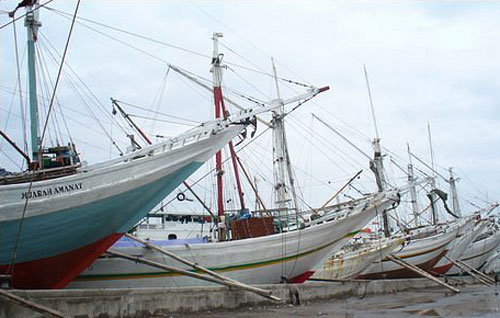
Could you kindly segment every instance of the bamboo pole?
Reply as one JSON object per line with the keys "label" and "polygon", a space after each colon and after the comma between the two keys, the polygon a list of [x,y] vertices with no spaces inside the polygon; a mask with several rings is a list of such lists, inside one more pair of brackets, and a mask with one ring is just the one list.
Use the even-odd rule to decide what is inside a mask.
{"label": "bamboo pole", "polygon": [[492,283],[484,278],[467,269],[466,267],[454,260],[450,258],[445,255],[444,258],[446,259],[459,268],[463,271],[467,273],[478,280],[480,282],[488,286],[493,286],[493,283]]}
{"label": "bamboo pole", "polygon": [[323,209],[335,198],[348,186],[364,171],[362,170],[360,170],[345,184],[336,192],[322,205],[320,209]]}
{"label": "bamboo pole", "polygon": [[436,283],[442,286],[447,288],[452,291],[459,294],[460,290],[459,289],[445,283],[433,276],[421,269],[414,265],[402,260],[402,259],[395,255],[391,254],[390,253],[387,257],[392,261],[399,265],[408,269],[422,276],[423,277],[435,282]]}
{"label": "bamboo pole", "polygon": [[[237,281],[227,277],[221,275],[202,266],[198,264],[185,259],[156,245],[150,243],[145,240],[139,238],[134,236],[127,233],[125,236],[142,244],[149,248],[153,249],[180,262],[184,264],[192,267],[195,269],[210,275],[224,281],[229,281],[234,283],[241,284],[241,283]],[[262,293],[266,294],[271,295],[271,292],[263,289],[261,289]]]}
{"label": "bamboo pole", "polygon": [[8,301],[27,308],[40,313],[48,317],[52,317],[63,318],[69,317],[60,312],[55,310],[35,303],[15,295],[5,290],[0,289],[0,297]]}
{"label": "bamboo pole", "polygon": [[482,277],[486,280],[487,280],[493,284],[495,284],[495,281],[490,277],[476,269],[464,262],[460,260],[457,260],[458,264],[459,263],[470,270],[471,271]]}
{"label": "bamboo pole", "polygon": [[[223,276],[200,265],[185,259],[179,256],[160,247],[150,243],[145,240],[139,238],[131,235],[127,233],[125,236],[142,244],[149,248],[153,249],[180,262],[184,264],[192,267],[195,269],[205,273],[221,280],[230,282],[238,284],[242,284],[242,283],[227,277]],[[270,291],[258,288],[262,294],[271,295]],[[255,288],[257,287],[252,287]]]}
{"label": "bamboo pole", "polygon": [[110,255],[122,258],[154,267],[155,267],[172,272],[215,283],[245,290],[259,295],[272,300],[278,302],[282,301],[282,299],[275,296],[270,295],[269,291],[234,281],[224,280],[211,277],[181,269],[170,266],[146,259],[139,257],[132,256],[128,254],[123,253],[111,250],[108,250],[106,253]]}

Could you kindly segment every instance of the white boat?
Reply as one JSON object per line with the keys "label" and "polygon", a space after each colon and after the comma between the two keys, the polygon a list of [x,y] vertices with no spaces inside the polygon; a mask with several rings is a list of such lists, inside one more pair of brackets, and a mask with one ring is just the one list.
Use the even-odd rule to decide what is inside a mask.
{"label": "white boat", "polygon": [[389,254],[397,251],[402,248],[405,241],[404,238],[385,238],[387,239],[373,240],[358,247],[350,250],[345,247],[336,253],[323,263],[322,267],[311,276],[310,280],[340,280],[354,278],[373,263],[382,260]]}
{"label": "white boat", "polygon": [[476,224],[477,220],[475,220],[475,217],[470,217],[466,221],[465,225],[460,229],[455,239],[450,246],[450,249],[447,254],[447,258],[443,257],[432,269],[431,272],[434,274],[439,274],[443,275],[449,272],[449,270],[453,267],[453,263],[446,258],[453,260],[459,260],[467,249],[481,232],[486,225],[484,221],[480,222]]}
{"label": "white boat", "polygon": [[[488,259],[495,250],[500,244],[500,232],[494,228],[493,230],[489,230],[485,233],[481,234],[465,251],[459,260],[478,270],[482,268]],[[462,273],[460,269],[455,266],[454,265],[449,272],[450,275],[454,275]]]}
{"label": "white boat", "polygon": [[18,288],[58,288],[63,287],[141,219],[152,208],[221,148],[241,132],[255,113],[251,111],[243,112],[227,119],[208,122],[181,135],[128,153],[118,158],[96,164],[88,165],[80,161],[74,145],[45,147],[38,122],[36,63],[35,45],[38,29],[41,25],[38,20],[38,2],[23,2],[19,5],[27,8],[25,24],[28,30],[28,52],[27,56],[29,73],[32,156],[26,154],[4,133],[0,134],[27,160],[28,171],[4,175],[0,179],[0,274],[10,277],[9,285]]}
{"label": "white boat", "polygon": [[[254,238],[210,243],[171,245],[167,246],[169,251],[240,282],[249,284],[279,283],[283,281],[294,282],[303,282],[313,274],[312,269],[345,243],[346,236],[362,228],[382,209],[390,207],[398,198],[396,193],[381,193],[361,202],[352,209],[332,215],[331,219],[320,224],[292,231]],[[119,258],[103,256],[97,260],[79,276],[69,284],[67,288],[142,287],[196,286],[209,283],[166,271],[162,271],[145,265]],[[114,246],[113,250],[139,256],[165,264],[182,268],[189,269],[164,255],[131,242],[127,244],[120,241],[119,245]],[[153,242],[161,246],[174,241]]]}
{"label": "white boat", "polygon": [[[458,228],[441,229],[433,228],[429,229],[425,228],[419,231],[415,231],[408,236],[409,242],[401,251],[394,254],[399,258],[426,271],[432,269],[437,262],[447,253],[450,244],[457,235]],[[357,277],[363,279],[408,278],[419,277],[419,275],[412,271],[397,264],[386,258],[381,261],[375,262]],[[438,233],[429,236],[428,230],[434,231],[438,230]],[[417,238],[419,235],[425,236],[422,238]]]}

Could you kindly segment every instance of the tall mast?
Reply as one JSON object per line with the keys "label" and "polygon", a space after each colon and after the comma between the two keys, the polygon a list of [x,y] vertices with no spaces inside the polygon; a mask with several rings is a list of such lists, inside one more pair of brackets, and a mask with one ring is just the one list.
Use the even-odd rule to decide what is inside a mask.
{"label": "tall mast", "polygon": [[284,122],[284,102],[281,98],[280,93],[276,68],[272,58],[272,64],[277,96],[276,102],[281,106],[273,112],[272,127],[274,146],[273,156],[275,183],[275,195],[277,204],[280,212],[285,211],[287,216],[291,213],[288,209],[290,200],[287,195],[286,178],[287,173],[290,185],[290,188],[295,208],[298,213],[298,202],[295,190],[293,175],[287,143]]}
{"label": "tall mast", "polygon": [[415,183],[416,179],[414,175],[413,165],[412,164],[410,148],[409,144],[407,145],[409,158],[408,171],[408,177],[409,189],[411,200],[412,210],[414,217],[414,222],[416,227],[420,226],[420,221],[419,210],[416,191]]}
{"label": "tall mast", "polygon": [[[380,140],[377,125],[374,109],[370,87],[367,73],[365,64],[363,66],[365,80],[367,88],[374,126],[376,138],[373,139],[372,145],[374,152],[374,158],[370,162],[370,169],[374,172],[378,189],[378,192],[382,192],[386,190],[386,182],[383,163],[383,158],[380,144]],[[384,228],[384,235],[389,238],[390,235],[390,223],[388,214],[385,209],[382,213],[383,224]]]}
{"label": "tall mast", "polygon": [[25,25],[27,29],[27,49],[28,65],[29,87],[30,124],[32,157],[34,162],[36,162],[39,155],[38,152],[40,148],[39,115],[38,110],[37,95],[36,76],[35,53],[35,43],[37,39],[38,28],[42,26],[38,19],[38,10],[34,10],[39,4],[30,4],[26,6],[27,13],[25,19]]}
{"label": "tall mast", "polygon": [[[431,180],[431,185],[432,189],[436,189],[436,181],[435,183],[436,176],[434,164],[434,156],[432,142],[430,123],[428,121],[427,125],[429,142],[430,152],[431,162],[431,166],[433,173],[433,177]],[[431,200],[432,222],[434,225],[438,224],[439,220],[438,215],[437,206],[435,203],[437,199],[437,196],[433,190],[430,195]]]}
{"label": "tall mast", "polygon": [[378,188],[378,192],[383,192],[386,187],[386,181],[384,171],[380,141],[377,125],[373,103],[367,72],[365,64],[363,66],[364,74],[372,115],[374,126],[376,139],[375,137],[373,141],[372,145],[374,152],[374,157],[371,163],[370,162],[371,168],[375,175]]}
{"label": "tall mast", "polygon": [[452,206],[453,212],[459,217],[463,216],[462,215],[461,210],[459,204],[458,195],[456,185],[456,181],[460,180],[459,179],[454,177],[452,168],[450,166],[449,171],[450,177],[449,179],[450,187],[452,198]]}
{"label": "tall mast", "polygon": [[[226,119],[228,115],[225,108],[224,100],[222,90],[222,70],[223,66],[222,64],[223,54],[219,54],[218,45],[218,39],[224,36],[222,33],[213,33],[214,46],[211,71],[213,75],[213,89],[215,108],[215,116],[217,119],[222,118]],[[223,182],[222,157],[221,150],[216,153],[217,190],[218,214],[219,216],[224,215]],[[232,141],[230,141],[229,146],[232,163],[234,169],[241,209],[245,209],[243,194],[239,177],[236,154]]]}

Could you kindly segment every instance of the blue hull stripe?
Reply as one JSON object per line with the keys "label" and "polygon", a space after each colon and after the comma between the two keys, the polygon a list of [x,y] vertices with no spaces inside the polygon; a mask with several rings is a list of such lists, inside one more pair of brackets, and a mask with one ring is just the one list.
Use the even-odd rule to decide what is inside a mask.
{"label": "blue hull stripe", "polygon": [[[42,216],[30,217],[25,219],[21,236],[17,250],[16,263],[31,261],[59,255],[93,243],[114,233],[124,233],[130,229],[165,197],[177,187],[190,175],[200,167],[203,163],[193,162],[174,173],[154,182],[116,196],[104,199],[100,201],[72,208],[59,211]],[[20,223],[20,220],[0,222],[0,265],[9,264]]]}

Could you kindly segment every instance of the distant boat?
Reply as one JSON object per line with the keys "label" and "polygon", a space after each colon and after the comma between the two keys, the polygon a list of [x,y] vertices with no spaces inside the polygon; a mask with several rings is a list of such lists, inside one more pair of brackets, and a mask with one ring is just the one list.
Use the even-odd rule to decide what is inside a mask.
{"label": "distant boat", "polygon": [[453,266],[453,264],[448,258],[452,260],[459,260],[462,256],[466,250],[480,233],[484,227],[486,225],[484,221],[478,223],[477,225],[476,222],[475,217],[470,217],[465,220],[466,224],[460,229],[455,239],[450,246],[450,249],[447,254],[447,258],[442,258],[434,267],[431,271],[432,274],[439,274],[443,275],[448,273]]}
{"label": "distant boat", "polygon": [[[435,227],[429,228],[425,228],[419,232],[415,231],[409,235],[410,242],[401,250],[394,254],[405,261],[426,271],[432,269],[447,252],[450,244],[456,236],[458,231],[458,227],[445,229],[432,234],[427,231],[436,231]],[[409,278],[420,277],[420,275],[391,261],[387,258],[372,264],[356,278],[365,279],[376,279]],[[424,236],[421,238],[417,237]]]}
{"label": "distant boat", "polygon": [[388,238],[373,240],[365,244],[361,244],[359,247],[353,246],[351,249],[349,245],[333,255],[323,263],[322,267],[314,273],[310,280],[342,280],[354,278],[358,275],[373,263],[382,260],[389,254],[396,252],[402,248],[405,242],[405,238],[398,237],[394,238]]}
{"label": "distant boat", "polygon": [[[13,288],[61,288],[87,267],[142,218],[167,195],[221,148],[241,132],[248,123],[248,119],[266,108],[245,111],[225,120],[221,119],[206,123],[174,138],[130,152],[118,158],[97,164],[90,165],[82,164],[73,145],[43,148],[37,123],[37,103],[35,63],[35,43],[38,28],[42,25],[38,21],[38,4],[34,1],[28,5],[25,24],[28,30],[28,54],[31,114],[36,116],[31,118],[32,156],[27,155],[17,148],[29,163],[29,171],[9,174],[4,172],[0,180],[0,274],[5,275]],[[8,139],[14,148],[16,144]],[[3,131],[2,136],[9,138]]]}
{"label": "distant boat", "polygon": [[[500,244],[500,232],[495,224],[489,224],[490,227],[478,236],[472,244],[471,243],[459,259],[469,266],[478,270],[480,270],[485,264],[488,259]],[[449,272],[450,275],[459,274],[463,271],[455,266],[454,266]]]}

